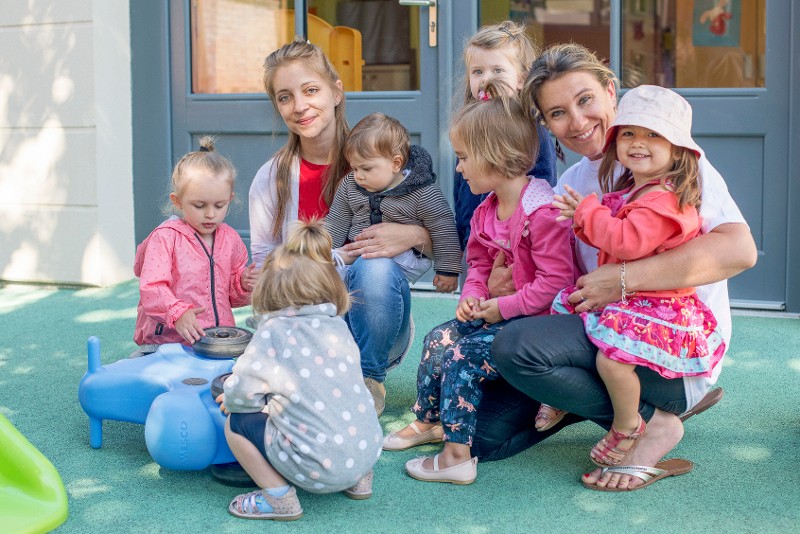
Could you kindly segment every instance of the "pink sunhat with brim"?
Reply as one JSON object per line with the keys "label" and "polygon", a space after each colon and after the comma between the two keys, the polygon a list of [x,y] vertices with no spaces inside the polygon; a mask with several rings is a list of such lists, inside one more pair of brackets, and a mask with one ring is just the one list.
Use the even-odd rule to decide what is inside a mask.
{"label": "pink sunhat with brim", "polygon": [[606,151],[620,126],[638,126],[650,129],[665,138],[673,145],[687,148],[695,152],[698,158],[702,157],[704,153],[691,137],[692,113],[691,107],[685,99],[674,91],[659,86],[647,85],[642,85],[629,90],[619,101],[617,116],[607,131],[602,152]]}

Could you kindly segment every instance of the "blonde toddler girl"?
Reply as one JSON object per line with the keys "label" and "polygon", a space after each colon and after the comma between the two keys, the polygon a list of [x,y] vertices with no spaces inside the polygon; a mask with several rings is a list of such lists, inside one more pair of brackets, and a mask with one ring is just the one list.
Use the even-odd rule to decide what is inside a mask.
{"label": "blonde toddler girl", "polygon": [[200,142],[200,149],[184,155],[173,170],[170,201],[181,217],[173,217],[161,224],[137,248],[133,273],[139,277],[140,294],[134,340],[141,348],[132,355],[140,355],[156,351],[159,344],[179,342],[192,344],[204,335],[204,328],[236,325],[231,309],[249,304],[255,276],[254,266],[247,267],[247,249],[237,232],[224,221],[234,194],[235,169],[229,160],[214,151],[213,137],[203,137]]}
{"label": "blonde toddler girl", "polygon": [[225,431],[230,448],[237,460],[261,489],[237,496],[229,505],[229,513],[242,518],[288,520],[299,519],[303,513],[293,484],[311,493],[329,493],[341,491],[353,499],[366,499],[372,495],[372,468],[381,453],[381,430],[370,394],[362,378],[358,348],[342,316],[350,305],[349,295],[333,264],[331,238],[319,222],[296,223],[284,243],[267,256],[253,294],[253,308],[258,317],[258,329],[244,354],[238,359],[219,399],[225,412],[230,414]]}

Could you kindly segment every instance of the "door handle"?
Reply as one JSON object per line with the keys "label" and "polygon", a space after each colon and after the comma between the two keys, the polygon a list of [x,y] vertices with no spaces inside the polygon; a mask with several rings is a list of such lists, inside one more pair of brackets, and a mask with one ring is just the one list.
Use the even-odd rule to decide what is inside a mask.
{"label": "door handle", "polygon": [[437,0],[398,0],[400,5],[416,7],[428,7],[429,16],[428,33],[430,47],[436,47],[437,45],[438,28],[437,19]]}

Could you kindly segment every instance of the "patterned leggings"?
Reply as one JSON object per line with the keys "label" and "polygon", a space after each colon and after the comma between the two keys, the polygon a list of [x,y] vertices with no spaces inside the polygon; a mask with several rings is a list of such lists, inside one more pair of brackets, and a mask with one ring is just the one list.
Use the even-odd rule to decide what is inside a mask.
{"label": "patterned leggings", "polygon": [[466,324],[454,319],[431,330],[424,339],[424,349],[418,370],[417,389],[417,400],[412,410],[420,421],[429,423],[441,420],[444,428],[444,440],[471,446],[475,432],[478,406],[482,396],[481,381],[497,379],[498,375],[491,354],[491,348],[495,335],[508,321],[491,324],[476,320]]}

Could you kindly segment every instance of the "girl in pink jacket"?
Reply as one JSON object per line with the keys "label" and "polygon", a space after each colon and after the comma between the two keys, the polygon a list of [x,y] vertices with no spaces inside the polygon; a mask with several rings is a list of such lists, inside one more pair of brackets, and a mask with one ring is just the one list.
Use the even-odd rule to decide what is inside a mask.
{"label": "girl in pink jacket", "polygon": [[232,308],[248,305],[256,274],[252,265],[247,268],[247,249],[237,232],[223,221],[233,198],[235,170],[229,160],[213,151],[213,137],[203,137],[200,150],[185,155],[177,164],[172,175],[173,190],[168,197],[181,217],[173,217],[158,226],[137,248],[134,271],[140,280],[140,296],[134,340],[140,347],[140,354],[154,352],[159,344],[179,342],[193,343],[204,335],[204,328],[219,326],[235,326]]}
{"label": "girl in pink jacket", "polygon": [[[476,431],[477,409],[482,397],[483,381],[499,378],[491,353],[493,337],[508,321],[521,316],[548,313],[552,300],[559,291],[575,281],[569,226],[556,221],[559,211],[551,205],[552,189],[545,180],[526,175],[536,156],[538,141],[531,115],[505,86],[491,81],[483,88],[492,98],[467,104],[456,116],[450,130],[450,139],[458,159],[457,168],[474,194],[490,193],[474,212],[466,253],[468,272],[454,319],[435,328],[427,334],[418,371],[417,400],[412,408],[417,420],[401,430],[388,435],[384,440],[383,449],[400,450],[424,443],[445,441],[442,454],[410,460],[405,466],[409,475],[419,480],[469,485],[477,477],[477,458],[472,457],[470,448]],[[488,281],[495,260],[504,257],[513,265],[514,294],[494,298],[489,292]]]}

